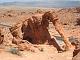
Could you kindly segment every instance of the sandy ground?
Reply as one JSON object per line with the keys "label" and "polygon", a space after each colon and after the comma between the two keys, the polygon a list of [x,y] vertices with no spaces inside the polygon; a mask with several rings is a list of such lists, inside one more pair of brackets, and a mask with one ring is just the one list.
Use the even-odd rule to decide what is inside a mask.
{"label": "sandy ground", "polygon": [[61,53],[57,53],[56,49],[50,46],[41,46],[45,49],[44,50],[43,52],[37,52],[35,53],[26,51],[22,52],[22,56],[18,56],[14,54],[12,54],[8,52],[1,52],[0,55],[0,60],[6,60],[4,59],[9,60],[26,60],[24,59],[29,60],[71,60],[72,58],[72,54],[73,50],[72,50],[65,52]]}

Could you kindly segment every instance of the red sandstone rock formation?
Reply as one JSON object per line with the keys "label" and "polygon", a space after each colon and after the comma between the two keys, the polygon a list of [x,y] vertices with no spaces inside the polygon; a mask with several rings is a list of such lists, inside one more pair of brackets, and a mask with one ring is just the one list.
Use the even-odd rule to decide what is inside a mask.
{"label": "red sandstone rock formation", "polygon": [[[52,22],[55,27],[56,30],[61,36],[64,40],[64,42],[66,45],[66,49],[69,49],[71,45],[71,44],[66,36],[63,28],[59,20],[57,15],[55,13],[53,14],[49,12],[46,12],[46,13],[42,15],[42,18],[40,22],[39,19],[37,17],[33,16],[22,23],[22,26],[20,26],[22,28],[20,29],[19,30],[21,30],[23,34],[23,38],[24,40],[28,40],[30,42],[34,44],[45,44],[47,41],[47,44],[55,44],[51,42],[53,42],[50,35],[48,30],[47,27],[49,26],[49,22]],[[16,25],[10,29],[11,32],[14,38],[15,37],[16,38],[14,42],[17,42],[16,39],[20,40],[18,42],[21,40],[17,38],[20,38],[18,32],[18,28],[18,27],[20,27]],[[55,45],[59,48],[60,48],[58,45],[58,44]],[[53,40],[55,41],[54,38]],[[18,44],[20,44],[19,42]],[[26,22],[28,23],[25,23]]]}
{"label": "red sandstone rock formation", "polygon": [[[49,19],[53,24],[54,25],[56,30],[61,36],[64,40],[64,42],[66,46],[66,50],[69,50],[71,48],[71,44],[66,36],[63,28],[61,24],[57,15],[56,14],[56,13],[53,14],[49,12],[47,12],[42,16],[42,20],[44,20],[44,21],[43,25],[44,23],[47,28],[48,24]],[[47,23],[47,24],[46,25],[46,23]]]}

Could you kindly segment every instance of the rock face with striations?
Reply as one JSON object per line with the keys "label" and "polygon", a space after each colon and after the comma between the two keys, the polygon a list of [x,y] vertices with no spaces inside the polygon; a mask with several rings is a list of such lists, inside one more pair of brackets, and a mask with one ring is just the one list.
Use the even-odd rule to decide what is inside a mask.
{"label": "rock face with striations", "polygon": [[[48,41],[47,40],[50,40],[51,38],[49,32],[46,26],[45,27],[41,24],[41,21],[39,21],[39,19],[36,17],[35,16],[32,16],[33,17],[28,19],[27,25],[23,23],[22,25],[22,28],[21,29],[24,34],[23,34],[23,40],[28,40],[30,42],[34,44],[43,44]],[[49,22],[48,22],[49,23]],[[44,24],[45,25],[45,24]],[[48,25],[49,25],[49,24]]]}

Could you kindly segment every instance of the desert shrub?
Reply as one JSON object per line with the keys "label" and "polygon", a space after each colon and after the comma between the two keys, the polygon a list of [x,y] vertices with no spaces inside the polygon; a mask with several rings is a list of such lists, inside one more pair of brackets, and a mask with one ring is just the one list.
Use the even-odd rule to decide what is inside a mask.
{"label": "desert shrub", "polygon": [[10,48],[9,52],[16,55],[21,56],[21,54],[18,48]]}
{"label": "desert shrub", "polygon": [[12,17],[12,15],[10,14],[7,15],[10,17]]}
{"label": "desert shrub", "polygon": [[79,12],[80,14],[80,7],[78,7],[76,9],[78,14]]}
{"label": "desert shrub", "polygon": [[38,49],[42,52],[45,50],[42,48]]}
{"label": "desert shrub", "polygon": [[42,13],[42,11],[43,10],[39,9],[38,8],[37,13]]}
{"label": "desert shrub", "polygon": [[75,36],[70,36],[69,38],[69,42],[70,41],[72,45],[77,45],[79,43],[78,38],[74,37]]}
{"label": "desert shrub", "polygon": [[65,25],[69,25],[66,23],[62,24]]}
{"label": "desert shrub", "polygon": [[77,22],[76,20],[77,24],[75,25],[80,25],[80,18],[77,18]]}

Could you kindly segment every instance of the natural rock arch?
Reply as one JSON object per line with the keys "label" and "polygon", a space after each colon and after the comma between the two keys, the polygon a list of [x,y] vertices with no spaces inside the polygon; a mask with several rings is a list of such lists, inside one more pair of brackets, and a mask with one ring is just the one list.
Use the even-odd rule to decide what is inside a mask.
{"label": "natural rock arch", "polygon": [[[51,37],[48,31],[47,27],[49,26],[49,22],[52,22],[55,27],[56,30],[61,36],[64,40],[64,42],[66,46],[66,50],[70,49],[71,48],[71,44],[68,39],[65,35],[65,33],[61,24],[58,17],[55,13],[51,13],[50,11],[45,13],[42,15],[42,18],[40,22],[38,21],[37,17],[33,16],[25,21],[23,22],[22,23],[22,28],[21,29],[23,33],[23,39],[30,39],[28,40],[34,43],[39,44],[40,43],[41,44],[47,42],[49,43],[51,41]],[[26,22],[27,22],[27,25],[23,24]],[[57,45],[57,44],[56,43],[57,47],[61,48]],[[14,27],[15,27],[14,25],[13,29]],[[54,44],[53,42],[52,44]],[[17,29],[17,28],[16,27],[16,29]],[[27,30],[26,31],[26,29],[27,29]],[[29,29],[29,30],[28,31],[28,29]],[[13,31],[14,31],[15,30],[13,30]],[[31,30],[31,31],[30,32],[30,30]],[[53,40],[54,40],[54,39],[53,38]]]}

